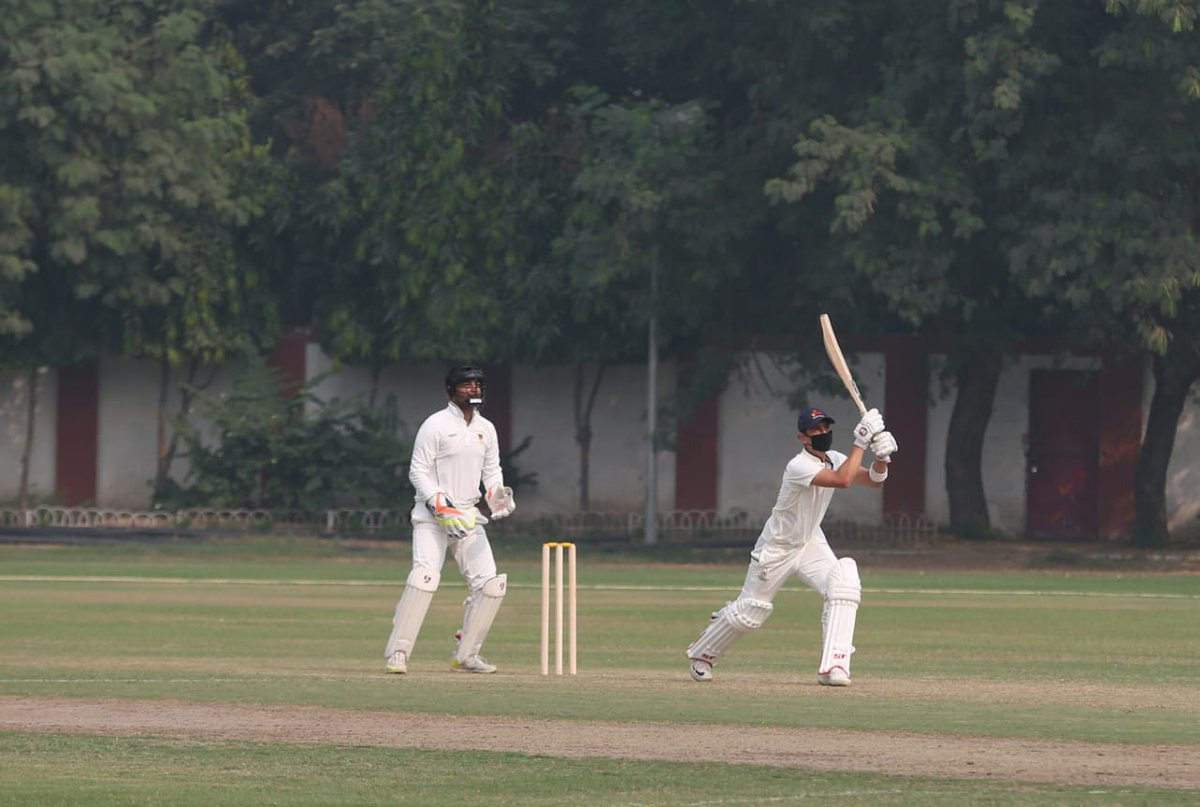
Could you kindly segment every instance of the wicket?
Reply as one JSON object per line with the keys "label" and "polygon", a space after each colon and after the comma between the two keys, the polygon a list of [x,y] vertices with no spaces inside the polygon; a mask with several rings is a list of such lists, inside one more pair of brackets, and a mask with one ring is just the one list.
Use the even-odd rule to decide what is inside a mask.
{"label": "wicket", "polygon": [[563,589],[564,583],[563,572],[564,550],[566,548],[568,571],[568,619],[569,675],[575,675],[577,671],[577,605],[576,582],[576,548],[573,542],[549,542],[542,545],[542,600],[541,623],[541,675],[549,675],[549,646],[550,584],[551,549],[555,549],[555,606],[556,610],[555,671],[556,675],[563,675],[563,630],[564,612]]}

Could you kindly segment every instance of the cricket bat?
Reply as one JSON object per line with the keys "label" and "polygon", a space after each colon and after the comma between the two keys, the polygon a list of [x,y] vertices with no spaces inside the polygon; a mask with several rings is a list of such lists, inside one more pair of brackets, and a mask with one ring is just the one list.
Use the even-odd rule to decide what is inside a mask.
{"label": "cricket bat", "polygon": [[825,348],[834,369],[861,414],[865,414],[867,410],[862,400],[861,395],[837,340],[830,318],[827,314],[820,314],[820,322]]}

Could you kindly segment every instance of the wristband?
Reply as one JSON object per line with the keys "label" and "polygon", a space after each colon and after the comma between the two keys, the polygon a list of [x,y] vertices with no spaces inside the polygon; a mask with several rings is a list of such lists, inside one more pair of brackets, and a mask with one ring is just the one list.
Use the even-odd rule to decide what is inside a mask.
{"label": "wristband", "polygon": [[868,467],[869,477],[873,482],[880,483],[884,482],[888,477],[889,472],[886,468],[881,474],[874,469],[874,464]]}

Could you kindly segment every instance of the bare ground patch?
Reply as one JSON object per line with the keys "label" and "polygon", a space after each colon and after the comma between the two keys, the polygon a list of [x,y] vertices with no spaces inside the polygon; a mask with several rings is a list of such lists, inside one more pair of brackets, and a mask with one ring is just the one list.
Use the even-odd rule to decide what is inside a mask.
{"label": "bare ground patch", "polygon": [[[1003,704],[1026,707],[1035,706],[1077,707],[1083,709],[1127,710],[1135,707],[1139,710],[1168,710],[1180,713],[1180,720],[1200,721],[1200,699],[1192,687],[1151,684],[1082,684],[1073,680],[1051,681],[982,681],[975,679],[944,677],[900,677],[874,678],[863,675],[855,678],[854,686],[837,692],[837,697],[847,699],[883,699],[889,701],[926,702],[931,704],[960,703]],[[794,679],[765,676],[757,672],[742,672],[722,669],[719,683],[784,703],[796,696],[797,683]],[[640,675],[633,670],[587,671],[586,676],[604,688],[628,690],[659,690],[665,685],[658,676]],[[800,685],[815,691],[820,688],[807,681]]]}
{"label": "bare ground patch", "polygon": [[183,702],[0,697],[0,730],[351,745],[423,749],[510,752],[566,758],[606,758],[763,765],[817,770],[874,772],[882,774],[1102,786],[1137,786],[1200,790],[1200,756],[1194,746],[1069,743],[855,731],[535,720],[494,716],[486,718],[335,710],[322,708],[192,704]]}

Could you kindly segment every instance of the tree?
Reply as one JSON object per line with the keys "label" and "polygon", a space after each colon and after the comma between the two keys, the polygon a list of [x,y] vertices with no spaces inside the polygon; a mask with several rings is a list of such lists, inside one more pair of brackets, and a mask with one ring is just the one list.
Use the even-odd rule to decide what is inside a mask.
{"label": "tree", "polygon": [[1071,18],[1045,32],[1064,55],[1059,85],[1043,91],[1040,140],[1047,154],[1054,155],[1026,187],[1036,218],[1031,217],[1024,242],[1012,255],[1013,274],[1034,301],[1065,311],[1082,341],[1108,346],[1118,342],[1151,357],[1155,386],[1135,476],[1135,541],[1144,546],[1162,546],[1168,539],[1165,500],[1166,477],[1179,420],[1190,389],[1200,377],[1197,302],[1200,291],[1200,249],[1196,231],[1200,216],[1200,150],[1193,133],[1200,124],[1200,45],[1194,34],[1197,4],[1175,2],[1108,3],[1105,11],[1090,6],[1070,7]]}
{"label": "tree", "polygon": [[1023,204],[1021,182],[1037,155],[1023,147],[1028,114],[1023,93],[1054,69],[1058,59],[1038,44],[1032,11],[1016,2],[953,6],[941,15],[896,8],[845,23],[850,48],[879,66],[877,76],[843,101],[845,122],[831,115],[820,116],[795,146],[798,159],[786,176],[767,183],[767,193],[779,202],[805,202],[825,211],[833,266],[844,267],[858,282],[844,288],[845,304],[856,303],[864,284],[899,321],[947,346],[947,370],[958,390],[949,428],[945,461],[952,531],[966,536],[991,532],[982,475],[982,445],[1003,361],[1014,339],[1036,334],[1042,325],[1008,275],[1006,257],[1013,244],[1012,222],[1021,220]]}
{"label": "tree", "polygon": [[131,355],[158,357],[165,369],[189,358],[216,362],[248,341],[246,326],[270,325],[269,306],[251,263],[239,260],[238,229],[263,208],[263,200],[234,180],[251,172],[262,155],[250,146],[245,121],[247,103],[239,61],[209,17],[211,2],[197,0],[158,5],[134,1],[65,0],[59,3],[4,4],[1,136],[11,158],[4,167],[9,253],[1,258],[9,277],[20,266],[28,306],[45,310],[87,308],[89,316],[67,324],[68,342],[96,349],[119,348]]}
{"label": "tree", "polygon": [[1171,322],[1173,334],[1162,352],[1154,355],[1152,361],[1155,387],[1135,476],[1135,512],[1134,541],[1142,547],[1163,547],[1169,542],[1166,498],[1167,474],[1180,418],[1191,391],[1200,379],[1200,293],[1193,289],[1186,293]]}
{"label": "tree", "polygon": [[[521,281],[517,295],[525,304],[516,324],[517,342],[529,346],[524,354],[536,361],[561,361],[575,366],[575,437],[580,450],[579,503],[581,511],[591,507],[589,475],[592,407],[609,365],[645,357],[646,331],[653,315],[661,325],[666,350],[693,335],[711,303],[707,300],[719,276],[712,267],[719,264],[723,227],[707,205],[719,180],[708,115],[698,102],[673,105],[658,100],[612,99],[596,88],[580,88],[568,112],[578,161],[565,202],[565,222],[553,246],[552,259],[535,266]],[[651,274],[657,261],[667,294],[652,296]]]}
{"label": "tree", "polygon": [[516,104],[520,89],[537,84],[552,68],[542,44],[558,4],[511,2],[482,7],[444,0],[419,6],[401,5],[379,15],[363,16],[370,3],[348,5],[333,24],[313,38],[320,46],[339,52],[364,37],[372,44],[363,53],[375,68],[359,102],[368,112],[355,119],[339,169],[323,191],[337,202],[324,226],[346,248],[330,255],[329,287],[318,312],[324,344],[334,358],[378,366],[398,359],[468,356],[484,359],[494,356],[506,313],[506,277],[528,263],[531,245],[546,240],[537,227],[545,210],[536,180],[540,158],[532,152],[540,137],[536,122],[523,120]]}
{"label": "tree", "polygon": [[[842,261],[888,300],[890,309],[924,334],[943,337],[959,392],[951,419],[946,461],[952,530],[969,534],[989,529],[980,469],[982,441],[1003,356],[1015,339],[1044,335],[1054,323],[1066,349],[1141,343],[1160,352],[1155,375],[1176,364],[1166,406],[1177,414],[1178,382],[1192,372],[1186,348],[1162,352],[1168,342],[1189,332],[1187,318],[1177,314],[1182,296],[1200,280],[1194,235],[1197,166],[1192,99],[1198,95],[1194,37],[1186,36],[1196,13],[1191,3],[1138,3],[1136,14],[1114,17],[1098,5],[1009,2],[953,5],[947,17],[902,15],[913,23],[856,45],[879,53],[879,87],[860,96],[841,119],[825,115],[797,145],[799,161],[767,190],[778,200],[829,205],[828,224]],[[1139,497],[1162,484],[1171,439],[1146,442],[1151,455],[1139,467]],[[1141,525],[1159,507],[1138,505],[1139,534],[1165,534],[1165,525]],[[1113,2],[1110,11],[1128,10],[1131,4]],[[1153,411],[1151,424],[1167,422]]]}
{"label": "tree", "polygon": [[[246,146],[239,152],[213,156],[227,163],[229,190],[240,210],[236,218],[197,217],[194,233],[197,239],[185,260],[155,267],[142,278],[130,271],[124,291],[112,295],[121,312],[123,351],[129,356],[157,359],[159,367],[157,463],[153,487],[156,494],[166,487],[180,438],[171,427],[172,421],[189,415],[196,392],[207,387],[220,363],[260,356],[273,345],[279,334],[278,297],[279,279],[254,243],[254,233],[267,206],[274,203],[279,186],[263,149]],[[178,395],[178,405],[172,410],[171,394]],[[200,374],[207,369],[207,381],[200,381]]]}

